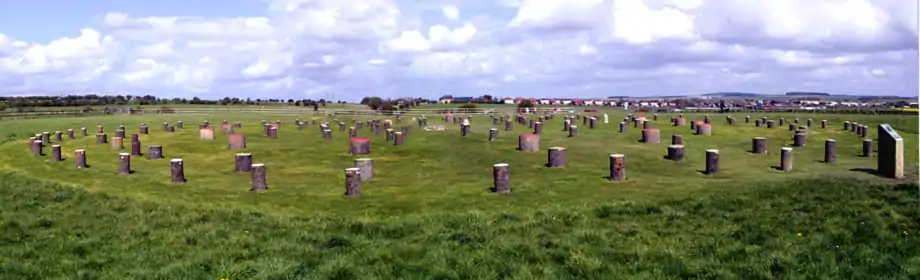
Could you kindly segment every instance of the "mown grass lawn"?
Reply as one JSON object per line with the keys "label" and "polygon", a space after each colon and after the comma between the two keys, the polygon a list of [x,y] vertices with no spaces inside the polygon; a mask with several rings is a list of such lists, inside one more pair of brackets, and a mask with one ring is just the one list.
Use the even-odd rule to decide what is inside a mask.
{"label": "mown grass lawn", "polygon": [[[724,278],[753,279],[786,278],[920,278],[920,216],[916,181],[917,157],[917,118],[890,116],[788,115],[751,114],[752,118],[815,119],[807,147],[795,149],[795,170],[787,173],[770,168],[779,163],[778,148],[790,145],[792,132],[783,127],[768,130],[744,123],[744,115],[734,114],[736,125],[726,125],[722,115],[713,114],[714,136],[696,136],[686,127],[672,127],[667,121],[671,115],[662,114],[654,126],[661,129],[662,144],[638,143],[640,131],[630,125],[627,133],[618,133],[616,124],[626,113],[610,111],[610,123],[591,130],[579,123],[579,137],[565,138],[561,116],[546,123],[539,153],[516,152],[517,135],[530,130],[516,123],[514,132],[500,131],[497,142],[486,141],[491,122],[483,116],[473,119],[473,133],[464,139],[452,123],[447,132],[423,132],[408,117],[401,125],[414,127],[403,146],[393,146],[364,128],[358,135],[371,138],[376,178],[364,183],[364,197],[345,199],[343,169],[353,165],[345,135],[334,127],[333,141],[324,142],[314,124],[298,131],[293,116],[230,115],[63,118],[5,121],[0,132],[8,140],[0,146],[0,216],[2,223],[0,275],[11,275],[12,279],[86,278],[215,279],[353,279],[492,279],[506,277],[515,279]],[[844,119],[869,124],[873,137],[878,123],[891,123],[905,139],[905,163],[910,177],[903,180],[882,179],[862,170],[875,169],[875,159],[859,157],[861,140],[853,133],[841,131]],[[247,151],[267,166],[269,191],[258,195],[249,192],[249,174],[232,172],[234,151],[227,150],[224,134],[213,141],[198,140],[197,122],[242,121],[249,141]],[[117,151],[95,143],[94,126],[101,124],[111,136],[118,124],[126,124],[130,135],[142,121],[150,126],[151,135],[141,135],[142,145],[163,145],[167,160],[132,159],[133,175],[117,175]],[[88,128],[92,135],[61,142],[67,160],[58,163],[30,155],[25,139],[36,132]],[[501,162],[511,165],[512,194],[490,194],[492,164]],[[609,153],[627,155],[627,182],[615,183],[605,180]],[[688,158],[679,164],[662,158],[673,133],[683,134]],[[545,169],[546,147],[567,147],[569,165],[563,169]],[[720,149],[722,170],[716,176],[702,176],[705,149]],[[188,183],[178,185],[170,183],[168,158],[184,158]],[[824,139],[838,140],[838,162],[832,165],[822,163]],[[262,119],[283,121],[278,140],[262,137]],[[750,155],[751,137],[769,137],[768,155]],[[90,169],[75,170],[71,152],[86,148]],[[174,133],[163,133],[161,122],[183,120],[187,127]],[[429,116],[429,125],[445,124],[435,116]],[[830,121],[827,129],[818,128],[821,118]]]}

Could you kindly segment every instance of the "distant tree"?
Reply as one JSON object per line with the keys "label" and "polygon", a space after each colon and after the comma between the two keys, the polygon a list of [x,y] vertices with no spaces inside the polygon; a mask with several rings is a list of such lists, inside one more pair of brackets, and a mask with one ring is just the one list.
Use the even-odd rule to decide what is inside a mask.
{"label": "distant tree", "polygon": [[678,99],[674,100],[675,106],[676,107],[682,109],[687,107],[687,100],[682,98],[680,99]]}
{"label": "distant tree", "polygon": [[382,113],[386,115],[390,115],[395,111],[397,110],[397,106],[395,106],[392,102],[388,101],[383,101],[376,110],[378,110],[382,112]]}
{"label": "distant tree", "polygon": [[365,97],[361,100],[360,104],[367,105],[370,109],[375,110],[379,109],[384,102],[380,97],[370,96],[372,97]]}
{"label": "distant tree", "polygon": [[535,105],[532,101],[528,99],[525,99],[523,100],[517,104],[517,107],[522,109],[525,108],[534,108],[535,106]]}

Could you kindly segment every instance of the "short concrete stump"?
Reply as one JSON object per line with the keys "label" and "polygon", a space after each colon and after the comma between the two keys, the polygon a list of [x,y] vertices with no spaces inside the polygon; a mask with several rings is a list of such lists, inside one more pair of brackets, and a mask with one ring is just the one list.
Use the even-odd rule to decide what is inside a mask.
{"label": "short concrete stump", "polygon": [[350,138],[350,153],[353,155],[366,155],[371,153],[370,145],[370,138]]}
{"label": "short concrete stump", "polygon": [[714,175],[718,173],[719,167],[719,150],[715,149],[706,150],[706,164],[704,173],[707,175]]}
{"label": "short concrete stump", "polygon": [[680,127],[681,126],[685,126],[686,124],[686,119],[682,117],[679,117],[674,119],[674,126]]}
{"label": "short concrete stump", "polygon": [[58,162],[63,160],[61,149],[61,145],[58,145],[56,144],[51,146],[52,148],[51,154],[52,156],[52,161]]}
{"label": "short concrete stump", "polygon": [[251,178],[251,192],[263,192],[267,190],[266,169],[265,164],[258,163],[254,164],[251,164],[250,168]]}
{"label": "short concrete stump", "polygon": [[752,140],[752,153],[757,154],[766,154],[767,152],[767,138],[763,137],[754,137]]}
{"label": "short concrete stump", "polygon": [[567,159],[566,156],[566,149],[563,147],[550,147],[548,150],[548,158],[546,166],[552,168],[561,168],[566,166]]}
{"label": "short concrete stump", "polygon": [[862,156],[864,157],[871,158],[873,155],[873,139],[863,139],[862,142]]}
{"label": "short concrete stump", "polygon": [[118,173],[123,175],[130,174],[132,173],[131,168],[131,157],[129,153],[119,153]]}
{"label": "short concrete stump", "polygon": [[610,154],[609,170],[609,174],[608,179],[611,181],[621,181],[625,180],[626,174],[625,155],[621,154]]}
{"label": "short concrete stump", "polygon": [[74,153],[75,162],[77,170],[78,169],[83,169],[88,167],[87,163],[86,154],[84,149],[76,149]]}
{"label": "short concrete stump", "polygon": [[646,143],[660,143],[660,133],[659,129],[651,128],[647,129],[643,129],[642,131],[642,135],[641,142]]}
{"label": "short concrete stump", "polygon": [[667,147],[667,157],[669,160],[676,161],[680,161],[684,159],[684,152],[685,154],[684,146],[680,144],[672,144]]}
{"label": "short concrete stump", "polygon": [[373,159],[367,158],[359,158],[354,160],[354,167],[359,169],[360,173],[360,180],[364,181],[372,179],[374,175],[374,164]]}
{"label": "short concrete stump", "polygon": [[108,138],[106,134],[102,133],[97,133],[96,138],[97,145],[98,144],[107,144],[108,142]]}
{"label": "short concrete stump", "polygon": [[234,172],[250,172],[252,163],[252,154],[248,153],[237,153],[235,156],[235,165]]}
{"label": "short concrete stump", "polygon": [[149,160],[155,159],[159,159],[163,158],[163,151],[162,146],[158,145],[150,145],[152,146],[148,146],[148,150],[147,155]]}
{"label": "short concrete stump", "polygon": [[825,141],[824,158],[824,162],[827,163],[835,163],[836,161],[836,141],[833,139],[828,139]]}
{"label": "short concrete stump", "polygon": [[785,171],[787,172],[792,170],[793,166],[793,148],[789,147],[784,147],[782,148],[781,149],[781,155],[780,153],[781,161],[779,167],[780,170]]}
{"label": "short concrete stump", "polygon": [[208,127],[206,128],[200,128],[199,131],[200,136],[200,140],[214,140],[215,138],[214,132],[213,128]]}
{"label": "short concrete stump", "polygon": [[231,134],[228,138],[228,149],[232,150],[239,149],[244,149],[247,147],[246,140],[246,136],[243,134]]}
{"label": "short concrete stump", "polygon": [[186,181],[184,170],[184,163],[182,159],[171,159],[170,162],[171,178],[171,182],[176,183],[185,183]]}
{"label": "short concrete stump", "polygon": [[508,163],[498,163],[493,165],[493,184],[492,191],[496,193],[508,193],[511,191],[510,176],[510,171]]}
{"label": "short concrete stump", "polygon": [[803,132],[796,132],[793,137],[793,146],[796,147],[805,147],[806,145],[806,134]]}
{"label": "short concrete stump", "polygon": [[111,145],[111,149],[116,150],[120,150],[124,149],[124,139],[121,137],[112,137]]}
{"label": "short concrete stump", "polygon": [[539,151],[540,138],[538,134],[520,134],[519,137],[519,146],[518,148],[520,151],[533,152]]}
{"label": "short concrete stump", "polygon": [[345,196],[350,197],[362,196],[361,172],[359,168],[345,168]]}
{"label": "short concrete stump", "polygon": [[[392,129],[385,129],[386,133],[385,135],[386,137],[386,141],[392,141],[394,137],[393,132],[395,131]],[[465,133],[467,133],[466,129],[464,125],[461,125],[461,135],[462,133],[465,137]]]}
{"label": "short concrete stump", "polygon": [[39,156],[43,156],[44,154],[43,150],[44,144],[42,140],[33,140],[31,143],[30,149],[34,155]]}
{"label": "short concrete stump", "polygon": [[404,141],[405,136],[403,132],[399,131],[393,133],[394,135],[394,146],[400,146],[404,145]]}
{"label": "short concrete stump", "polygon": [[708,136],[712,135],[712,125],[707,123],[702,123],[704,124],[698,124],[696,128],[696,134],[699,135]]}
{"label": "short concrete stump", "polygon": [[141,149],[141,142],[139,141],[134,141],[132,142],[131,143],[131,154],[133,157],[137,157],[142,156]]}

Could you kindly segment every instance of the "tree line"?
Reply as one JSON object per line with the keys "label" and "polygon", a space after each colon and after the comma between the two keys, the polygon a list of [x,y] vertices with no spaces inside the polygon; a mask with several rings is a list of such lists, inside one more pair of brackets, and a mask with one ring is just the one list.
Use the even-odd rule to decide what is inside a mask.
{"label": "tree line", "polygon": [[112,96],[88,94],[90,95],[44,96],[28,96],[0,97],[0,112],[11,108],[21,110],[26,108],[45,107],[79,107],[102,106],[137,106],[154,105],[187,104],[232,105],[274,105],[283,104],[293,106],[302,106],[306,107],[318,105],[324,107],[328,103],[344,104],[346,101],[337,101],[305,99],[296,100],[292,99],[259,99],[227,97],[214,100],[203,99],[198,97],[186,98],[162,98],[151,95],[116,95]]}
{"label": "tree line", "polygon": [[380,97],[373,96],[369,96],[363,98],[359,103],[368,106],[371,110],[392,111],[402,109],[406,109],[418,106],[425,103],[429,103],[432,101],[424,99],[407,97],[392,99],[384,99]]}

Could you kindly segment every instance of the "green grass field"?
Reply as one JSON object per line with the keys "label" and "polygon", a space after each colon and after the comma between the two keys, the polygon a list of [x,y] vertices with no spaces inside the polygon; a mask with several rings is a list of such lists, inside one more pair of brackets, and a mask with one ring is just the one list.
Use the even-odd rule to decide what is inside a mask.
{"label": "green grass field", "polygon": [[[293,116],[238,115],[188,116],[117,116],[3,121],[0,133],[7,141],[0,145],[0,274],[6,279],[329,279],[665,279],[680,278],[761,279],[788,278],[915,279],[920,276],[920,214],[917,183],[918,145],[916,116],[750,115],[754,117],[815,119],[807,147],[794,150],[795,170],[787,173],[771,168],[779,163],[778,148],[790,145],[792,132],[783,127],[766,129],[743,123],[744,115],[735,115],[738,123],[727,126],[722,115],[713,115],[713,136],[696,136],[686,127],[671,127],[666,113],[653,126],[661,129],[662,144],[639,143],[639,128],[618,134],[616,124],[626,112],[610,111],[611,122],[592,131],[578,121],[580,136],[567,139],[560,116],[546,123],[539,153],[516,152],[517,135],[530,129],[516,124],[513,132],[500,131],[497,142],[486,141],[491,122],[485,117],[474,117],[472,135],[462,138],[456,126],[429,115],[429,125],[447,124],[449,132],[422,132],[408,117],[402,125],[414,127],[403,146],[394,146],[365,128],[358,135],[371,138],[376,178],[365,183],[362,198],[344,198],[344,169],[353,165],[345,134],[334,128],[333,141],[324,142],[314,124],[298,131]],[[905,162],[908,178],[893,181],[870,174],[876,159],[859,157],[861,140],[853,133],[841,131],[844,119],[869,124],[873,137],[878,123],[891,123],[905,139]],[[246,134],[254,162],[266,163],[269,191],[259,194],[250,192],[249,174],[232,172],[234,152],[226,149],[226,137],[218,132],[217,141],[199,141],[196,124],[206,120],[216,123],[223,119],[244,122],[237,132]],[[167,160],[132,159],[132,175],[117,175],[117,150],[95,144],[94,127],[101,123],[109,134],[121,123],[133,134],[140,123],[150,124],[150,134],[139,137],[144,146],[163,145]],[[91,136],[63,141],[64,163],[30,155],[26,138],[38,132],[87,127]],[[508,196],[489,193],[492,163],[509,163],[513,190]],[[608,155],[614,153],[627,154],[627,182],[607,182]],[[687,158],[679,163],[663,159],[671,134],[684,134]],[[567,147],[569,165],[563,169],[545,169],[546,147]],[[702,175],[705,149],[720,149],[722,170],[715,176]],[[168,158],[184,158],[187,184],[170,184]],[[283,120],[278,140],[263,137],[260,120]],[[822,163],[824,139],[838,140],[837,164]],[[751,137],[769,137],[768,155],[750,155]],[[90,169],[74,169],[73,150],[86,149]],[[167,134],[160,124],[183,120],[187,127]],[[830,121],[827,129],[816,128],[822,118]]]}

